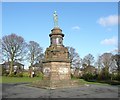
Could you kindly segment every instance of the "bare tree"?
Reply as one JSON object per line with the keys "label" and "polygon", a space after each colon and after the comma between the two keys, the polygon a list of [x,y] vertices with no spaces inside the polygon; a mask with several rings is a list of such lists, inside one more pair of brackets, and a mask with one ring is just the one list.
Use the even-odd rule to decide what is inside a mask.
{"label": "bare tree", "polygon": [[3,58],[6,62],[6,60],[10,61],[10,70],[9,75],[11,75],[13,71],[13,65],[15,61],[22,61],[25,56],[26,49],[25,51],[26,47],[26,43],[22,37],[15,34],[9,34],[11,35],[7,35],[2,37],[2,48]]}
{"label": "bare tree", "polygon": [[93,64],[94,62],[94,58],[92,54],[89,54],[85,56],[82,61],[82,65],[85,64],[83,65],[89,66]]}
{"label": "bare tree", "polygon": [[95,66],[96,66],[98,70],[98,73],[99,75],[102,68],[101,58],[100,54],[97,58],[97,60],[95,64]]}
{"label": "bare tree", "polygon": [[2,39],[0,39],[0,63],[2,63]]}
{"label": "bare tree", "polygon": [[67,47],[69,52],[69,57],[71,61],[71,67],[78,68],[82,67],[81,66],[81,62],[82,60],[79,55],[75,50],[73,47]]}
{"label": "bare tree", "polygon": [[120,60],[119,62],[120,58],[120,54],[116,54],[112,56],[112,59],[114,63],[113,67],[112,65],[112,70],[119,73],[117,74],[120,74]]}
{"label": "bare tree", "polygon": [[41,46],[40,48],[40,46],[37,42],[33,41],[30,41],[28,45],[28,60],[30,61],[30,65],[32,68],[34,64],[41,61],[43,59],[44,55],[43,54],[43,50]]}
{"label": "bare tree", "polygon": [[102,65],[104,68],[106,73],[109,73],[109,69],[111,66],[113,62],[112,59],[112,54],[110,53],[105,53],[101,55],[101,61]]}

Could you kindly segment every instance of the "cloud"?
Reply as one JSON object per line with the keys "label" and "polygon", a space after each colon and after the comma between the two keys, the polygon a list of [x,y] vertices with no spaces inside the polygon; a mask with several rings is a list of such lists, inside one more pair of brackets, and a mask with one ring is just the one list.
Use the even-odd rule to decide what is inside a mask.
{"label": "cloud", "polygon": [[116,48],[110,51],[112,53],[118,53],[118,48]]}
{"label": "cloud", "polygon": [[107,31],[112,31],[112,29],[111,28],[107,28]]}
{"label": "cloud", "polygon": [[120,52],[120,50],[118,48],[114,48],[114,49],[107,51],[107,53],[118,54],[116,53]]}
{"label": "cloud", "polygon": [[80,30],[80,27],[79,26],[75,26],[71,28],[74,30]]}
{"label": "cloud", "polygon": [[117,38],[116,37],[112,37],[112,38],[102,40],[101,43],[101,44],[106,45],[117,45]]}
{"label": "cloud", "polygon": [[111,26],[119,24],[118,23],[118,16],[116,15],[110,15],[110,16],[98,18],[100,19],[96,22],[105,27],[107,26]]}

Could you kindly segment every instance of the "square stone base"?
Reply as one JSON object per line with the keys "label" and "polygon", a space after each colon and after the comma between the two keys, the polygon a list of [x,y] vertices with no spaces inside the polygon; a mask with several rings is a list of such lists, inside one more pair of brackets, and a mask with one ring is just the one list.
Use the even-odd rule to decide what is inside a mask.
{"label": "square stone base", "polygon": [[70,81],[66,80],[68,81],[64,80],[60,81],[52,80],[53,81],[49,80],[39,80],[41,81],[36,81],[31,84],[32,86],[40,88],[51,89],[64,88],[65,88],[75,87],[81,85],[83,84],[80,84],[78,80],[68,80]]}
{"label": "square stone base", "polygon": [[70,64],[71,63],[65,62],[47,62],[43,64],[43,68],[44,78],[43,76],[44,80],[57,80],[55,81],[59,80],[57,81],[64,80],[70,80],[71,79]]}

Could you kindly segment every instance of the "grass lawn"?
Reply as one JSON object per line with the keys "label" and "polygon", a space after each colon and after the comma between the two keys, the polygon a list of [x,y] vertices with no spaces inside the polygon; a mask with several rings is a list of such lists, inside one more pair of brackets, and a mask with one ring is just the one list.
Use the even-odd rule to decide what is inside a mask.
{"label": "grass lawn", "polygon": [[83,80],[85,79],[80,79],[72,78],[72,80],[80,80],[78,81],[82,84],[90,84],[103,85],[108,85],[110,84],[104,83],[94,82],[90,82]]}
{"label": "grass lawn", "polygon": [[79,81],[85,84],[90,84],[103,85],[110,85],[106,83],[93,82],[88,82],[82,79],[78,79],[81,80]]}
{"label": "grass lawn", "polygon": [[[36,77],[32,78],[28,77],[12,77],[0,76],[0,83],[18,83],[31,82],[39,80],[43,79],[40,77]],[[92,82],[88,82],[82,79],[71,78],[73,79],[71,80],[80,80],[78,81],[82,84],[91,84],[104,85],[110,85],[106,83]]]}
{"label": "grass lawn", "polygon": [[37,80],[41,80],[41,77],[36,77],[32,78],[28,77],[7,77],[3,76],[1,77],[0,75],[0,83],[18,83],[22,82],[20,83],[27,82],[32,82]]}

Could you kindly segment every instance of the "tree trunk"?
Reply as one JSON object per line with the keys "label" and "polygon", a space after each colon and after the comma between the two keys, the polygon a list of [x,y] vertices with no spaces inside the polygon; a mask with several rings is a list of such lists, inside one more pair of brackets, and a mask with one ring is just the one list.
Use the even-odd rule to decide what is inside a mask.
{"label": "tree trunk", "polygon": [[10,68],[9,75],[11,75],[13,71],[13,67],[14,59],[14,54],[12,54],[10,64]]}
{"label": "tree trunk", "polygon": [[13,61],[11,61],[10,64],[10,68],[9,75],[11,75],[13,71]]}

